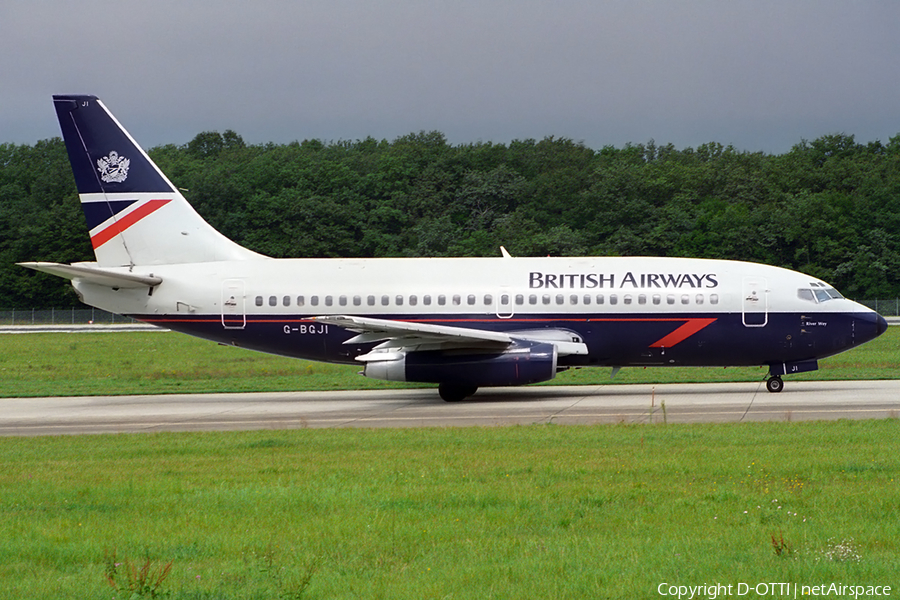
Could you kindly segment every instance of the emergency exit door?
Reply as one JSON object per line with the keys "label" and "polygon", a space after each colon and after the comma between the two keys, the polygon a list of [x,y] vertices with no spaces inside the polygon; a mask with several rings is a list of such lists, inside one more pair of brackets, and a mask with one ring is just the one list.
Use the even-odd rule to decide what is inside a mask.
{"label": "emergency exit door", "polygon": [[222,324],[225,329],[243,329],[246,324],[245,301],[245,285],[243,280],[233,279],[223,281],[221,304],[221,320]]}
{"label": "emergency exit door", "polygon": [[768,308],[768,295],[767,282],[765,278],[751,277],[747,277],[743,279],[742,293],[742,302],[743,324],[747,327],[763,327],[767,324]]}

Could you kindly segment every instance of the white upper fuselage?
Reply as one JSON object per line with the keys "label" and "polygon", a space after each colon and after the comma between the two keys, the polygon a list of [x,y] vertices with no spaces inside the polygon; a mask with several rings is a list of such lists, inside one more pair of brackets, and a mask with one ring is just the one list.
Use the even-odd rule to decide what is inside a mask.
{"label": "white upper fuselage", "polygon": [[[79,286],[87,302],[117,313],[159,315],[192,313],[212,315],[241,308],[246,315],[263,314],[320,315],[339,314],[372,315],[492,314],[504,319],[519,313],[542,314],[727,313],[845,312],[869,310],[851,301],[797,293],[828,286],[815,278],[781,268],[745,262],[702,259],[630,257],[590,258],[418,258],[356,259],[272,259],[137,267],[129,272],[162,277],[163,281],[150,296],[146,290],[111,290],[88,284]],[[237,304],[222,307],[233,294]]]}

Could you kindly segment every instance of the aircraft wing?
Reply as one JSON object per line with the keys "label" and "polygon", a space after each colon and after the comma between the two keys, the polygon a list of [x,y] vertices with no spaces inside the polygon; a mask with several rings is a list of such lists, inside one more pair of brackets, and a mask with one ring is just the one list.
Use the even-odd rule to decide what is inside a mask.
{"label": "aircraft wing", "polygon": [[[402,351],[448,349],[494,349],[502,351],[514,344],[516,340],[524,340],[551,343],[557,346],[558,355],[587,354],[587,347],[579,337],[567,331],[552,329],[512,332],[501,332],[470,328],[353,316],[336,315],[311,317],[314,321],[339,326],[359,334],[343,343],[356,344],[383,341],[373,350],[381,352],[388,350]],[[365,354],[357,360],[366,361]]]}
{"label": "aircraft wing", "polygon": [[158,285],[162,282],[162,278],[151,275],[141,275],[101,268],[91,264],[78,264],[70,265],[48,262],[23,262],[17,264],[24,267],[72,280],[81,280],[98,285],[113,288],[131,288],[152,287]]}

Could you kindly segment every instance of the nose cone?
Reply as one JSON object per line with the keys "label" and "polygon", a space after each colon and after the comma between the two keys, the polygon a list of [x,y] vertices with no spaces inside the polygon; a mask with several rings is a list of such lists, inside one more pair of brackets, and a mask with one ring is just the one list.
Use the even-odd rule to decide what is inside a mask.
{"label": "nose cone", "polygon": [[855,335],[855,343],[860,344],[871,340],[881,335],[887,330],[888,324],[884,317],[873,311],[860,315],[856,318]]}
{"label": "nose cone", "polygon": [[887,330],[888,324],[885,318],[880,315],[877,315],[877,319],[876,330],[877,331],[876,336],[883,334]]}

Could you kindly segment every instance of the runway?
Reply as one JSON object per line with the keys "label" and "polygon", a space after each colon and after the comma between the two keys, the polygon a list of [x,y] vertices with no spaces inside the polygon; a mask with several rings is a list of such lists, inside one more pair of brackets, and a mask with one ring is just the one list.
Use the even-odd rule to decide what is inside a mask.
{"label": "runway", "polygon": [[784,393],[768,394],[763,383],[567,386],[544,386],[483,389],[467,401],[447,404],[438,398],[436,389],[405,390],[169,395],[0,399],[0,435],[13,436],[151,432],[355,427],[359,428],[499,426],[533,424],[661,423],[779,421],[897,418],[900,414],[900,381],[787,382]]}

